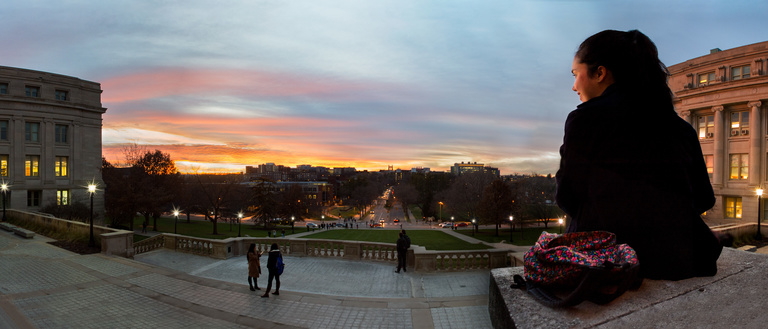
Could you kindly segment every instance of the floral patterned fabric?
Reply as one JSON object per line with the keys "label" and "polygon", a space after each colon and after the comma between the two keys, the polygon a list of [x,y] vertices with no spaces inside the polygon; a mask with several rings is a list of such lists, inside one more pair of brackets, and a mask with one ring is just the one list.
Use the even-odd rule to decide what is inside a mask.
{"label": "floral patterned fabric", "polygon": [[542,232],[536,244],[524,255],[524,265],[525,279],[537,284],[559,286],[575,285],[580,278],[583,271],[586,267],[601,267],[614,268],[618,272],[624,266],[637,264],[638,260],[636,252],[626,244],[616,244],[616,238],[613,233],[600,231],[557,234]]}

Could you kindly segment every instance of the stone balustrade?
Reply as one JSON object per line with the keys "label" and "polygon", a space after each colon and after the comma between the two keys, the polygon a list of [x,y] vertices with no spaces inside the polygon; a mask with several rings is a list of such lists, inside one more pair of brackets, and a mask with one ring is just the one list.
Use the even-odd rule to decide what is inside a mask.
{"label": "stone balustrade", "polygon": [[[163,248],[220,259],[224,259],[244,255],[251,243],[256,244],[256,251],[268,252],[272,243],[277,243],[284,254],[294,256],[322,257],[355,260],[397,262],[396,244],[338,240],[307,239],[297,238],[254,238],[250,237],[230,238],[221,240],[197,238],[165,233],[134,244],[134,253],[139,254],[156,249]],[[507,266],[508,250],[437,251],[428,251],[423,246],[412,245],[408,252],[407,259],[408,266],[418,272],[455,271],[460,271],[497,268]]]}

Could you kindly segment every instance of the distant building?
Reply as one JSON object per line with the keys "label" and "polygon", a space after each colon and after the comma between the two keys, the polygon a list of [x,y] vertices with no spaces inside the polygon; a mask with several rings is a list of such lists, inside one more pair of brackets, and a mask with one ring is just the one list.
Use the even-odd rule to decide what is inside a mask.
{"label": "distant building", "polygon": [[357,170],[353,167],[337,167],[333,168],[333,175],[338,176],[353,175],[357,173]]}
{"label": "distant building", "polygon": [[[297,185],[301,187],[304,197],[301,202],[306,202],[308,206],[329,206],[335,199],[333,184],[326,182],[302,181],[281,181],[269,183],[271,192],[284,192],[293,185]],[[258,183],[252,181],[244,183],[247,185],[254,186]]]}
{"label": "distant building", "polygon": [[[737,222],[745,218],[755,219],[758,213],[756,189],[768,187],[767,174],[768,118],[765,114],[768,101],[768,41],[726,50],[714,49],[707,55],[695,58],[669,67],[671,75],[669,85],[675,95],[675,109],[681,117],[691,123],[697,132],[710,178],[717,198],[716,205],[703,216],[710,221]],[[653,131],[651,120],[648,131],[639,133],[664,133]]]}
{"label": "distant building", "polygon": [[253,180],[257,178],[261,178],[273,181],[307,181],[328,180],[329,172],[328,168],[322,167],[314,167],[310,165],[300,165],[295,168],[291,168],[283,165],[276,165],[273,163],[267,163],[256,167],[250,166],[246,166],[245,172],[248,179]]}
{"label": "distant building", "polygon": [[35,211],[50,204],[68,205],[74,202],[90,203],[87,187],[90,183],[96,183],[98,187],[94,200],[94,210],[98,219],[103,219],[104,204],[103,193],[104,184],[101,175],[102,141],[102,116],[107,110],[102,106],[100,96],[102,91],[99,83],[87,81],[72,77],[52,73],[0,66],[0,179],[11,187],[6,197],[7,207],[22,210]]}
{"label": "distant building", "polygon": [[497,177],[501,176],[498,168],[488,167],[484,166],[484,164],[479,164],[476,162],[467,162],[466,164],[462,162],[460,163],[455,163],[451,168],[451,173],[456,176],[458,176],[470,173],[489,173],[493,174]]}

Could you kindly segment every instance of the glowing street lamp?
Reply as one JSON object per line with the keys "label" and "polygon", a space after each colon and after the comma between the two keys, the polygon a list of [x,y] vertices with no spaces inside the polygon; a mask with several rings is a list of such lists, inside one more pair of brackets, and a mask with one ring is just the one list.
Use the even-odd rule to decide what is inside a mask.
{"label": "glowing street lamp", "polygon": [[243,214],[242,212],[238,212],[237,217],[238,215],[238,237],[242,236],[241,235],[241,224],[243,216]]}
{"label": "glowing street lamp", "polygon": [[473,227],[472,232],[472,236],[474,236],[475,235],[476,221],[475,219],[472,219],[472,223]]}
{"label": "glowing street lamp", "polygon": [[438,202],[439,204],[439,220],[442,221],[442,207],[444,203],[442,202]]}
{"label": "glowing street lamp", "polygon": [[96,191],[96,185],[94,184],[89,184],[88,187],[88,191],[90,195],[90,233],[89,246],[91,247],[95,247],[95,243],[93,229],[94,224],[93,223],[93,203],[94,195]]}
{"label": "glowing street lamp", "polygon": [[180,213],[178,209],[176,208],[173,209],[174,221],[174,234],[177,234],[177,226],[179,213]]}
{"label": "glowing street lamp", "polygon": [[8,184],[3,182],[1,186],[0,184],[0,189],[2,192],[3,212],[2,221],[6,221],[6,194],[9,189],[9,188]]}
{"label": "glowing street lamp", "polygon": [[560,233],[562,233],[563,224],[564,222],[563,218],[559,218],[558,221],[560,228]]}
{"label": "glowing street lamp", "polygon": [[513,216],[509,216],[510,226],[510,243],[513,242],[513,230],[514,226],[513,221]]}
{"label": "glowing street lamp", "polygon": [[296,233],[295,232],[295,218],[293,215],[291,218],[292,234]]}
{"label": "glowing street lamp", "polygon": [[762,205],[761,198],[763,193],[763,189],[759,187],[756,191],[756,193],[758,197],[758,206],[757,225],[757,229],[755,239],[760,240],[762,240],[761,227],[761,203]]}

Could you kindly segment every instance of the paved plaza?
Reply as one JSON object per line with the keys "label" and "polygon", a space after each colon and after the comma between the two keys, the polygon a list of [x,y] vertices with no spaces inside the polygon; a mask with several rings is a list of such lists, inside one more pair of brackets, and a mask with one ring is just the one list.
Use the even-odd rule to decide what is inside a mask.
{"label": "paved plaza", "polygon": [[[244,256],[223,260],[161,250],[136,256],[134,260],[97,254],[79,255],[48,244],[50,239],[37,235],[32,239],[25,239],[0,230],[0,328],[335,328],[465,328],[482,329],[491,327],[488,308],[489,270],[432,274],[394,273],[394,263],[366,262],[310,257],[285,257],[286,271],[281,277],[282,285],[279,296],[259,297],[263,291],[250,292],[247,283],[247,265]],[[266,275],[257,280],[262,290],[266,285]],[[265,274],[266,256],[262,256],[262,267]]]}

